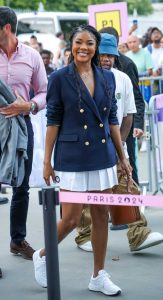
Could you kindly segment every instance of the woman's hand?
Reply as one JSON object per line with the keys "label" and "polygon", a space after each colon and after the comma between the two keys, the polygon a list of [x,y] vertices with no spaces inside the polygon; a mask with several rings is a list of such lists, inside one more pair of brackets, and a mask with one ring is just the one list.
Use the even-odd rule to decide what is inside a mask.
{"label": "woman's hand", "polygon": [[126,158],[122,158],[124,159],[118,161],[119,169],[120,173],[124,176],[124,175],[128,175],[127,176],[129,179],[132,178],[132,168],[129,162]]}
{"label": "woman's hand", "polygon": [[55,174],[53,169],[51,165],[51,163],[44,163],[43,173],[43,177],[47,185],[50,186],[50,179],[51,177],[54,183],[55,181]]}

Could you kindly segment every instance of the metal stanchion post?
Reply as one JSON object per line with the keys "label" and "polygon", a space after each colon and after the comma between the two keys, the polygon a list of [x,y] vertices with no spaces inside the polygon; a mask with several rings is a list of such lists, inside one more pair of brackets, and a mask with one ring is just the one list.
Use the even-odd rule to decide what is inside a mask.
{"label": "metal stanchion post", "polygon": [[39,191],[39,200],[40,204],[43,204],[44,227],[45,240],[46,258],[47,280],[48,300],[60,300],[60,286],[59,273],[58,250],[57,225],[56,224],[56,207],[59,203],[58,190],[57,188],[43,188],[42,191]]}
{"label": "metal stanchion post", "polygon": [[148,170],[148,176],[149,190],[151,193],[152,189],[152,185],[153,187],[152,180],[152,167],[151,162],[152,164],[151,155],[151,139],[150,122],[150,114],[149,110],[150,109],[146,110],[145,121],[146,138],[147,146],[147,152],[148,156],[147,154]]}
{"label": "metal stanchion post", "polygon": [[158,131],[158,126],[157,122],[158,118],[158,110],[156,109],[155,108],[153,104],[153,110],[151,115],[150,128],[151,126],[152,144],[152,152],[154,175],[155,191],[154,189],[153,195],[156,195],[159,191],[163,192],[163,190],[160,185],[162,182],[158,169],[160,164],[160,169],[162,168],[161,165],[161,155],[160,157],[159,139],[156,143],[156,138],[157,134],[155,133],[154,126],[156,126],[156,130]]}
{"label": "metal stanchion post", "polygon": [[[145,114],[146,114],[146,132],[147,148],[148,170],[148,177],[149,181],[147,183],[148,188],[155,196],[160,190],[163,194],[163,187],[162,189],[163,179],[163,175],[161,157],[161,153],[159,140],[160,140],[159,136],[158,127],[158,110],[156,106],[156,97],[161,95],[163,87],[163,75],[155,77],[149,76],[151,77],[140,77],[139,81],[140,89],[144,99],[147,102],[146,105],[147,106]],[[155,81],[157,89],[154,89],[154,85]],[[141,186],[144,186],[144,182],[140,182]],[[150,91],[149,88],[149,82],[150,84]],[[151,97],[149,98],[150,93]],[[156,94],[161,93],[158,95]]]}

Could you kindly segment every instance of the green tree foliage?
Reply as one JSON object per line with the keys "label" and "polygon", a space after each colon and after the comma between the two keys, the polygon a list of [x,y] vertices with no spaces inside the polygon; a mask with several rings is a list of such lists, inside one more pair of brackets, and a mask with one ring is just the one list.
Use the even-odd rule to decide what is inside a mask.
{"label": "green tree foliage", "polygon": [[[134,9],[136,9],[138,13],[138,15],[147,15],[151,13],[152,13],[153,9],[152,7],[151,0],[128,0],[124,2],[127,2],[128,8],[128,12],[129,14],[133,14]],[[114,0],[111,2],[123,2],[120,0]]]}
{"label": "green tree foliage", "polygon": [[[45,9],[49,11],[67,11],[86,12],[88,8],[88,5],[103,4],[105,3],[122,2],[122,0],[32,0],[33,1],[27,0],[0,0],[0,5],[7,5],[9,4],[12,8],[17,9],[26,9],[37,10],[40,1],[44,4]],[[134,9],[136,9],[139,15],[146,15],[152,12],[152,9],[151,0],[127,0],[124,2],[127,2],[128,6],[128,13],[131,14],[133,13]]]}
{"label": "green tree foliage", "polygon": [[46,0],[46,6],[45,6],[47,10],[64,11],[70,11],[83,12],[87,12],[88,6],[89,5],[94,4],[98,4],[107,3],[110,1],[106,0],[59,0],[61,1],[55,0]]}
{"label": "green tree foliage", "polygon": [[[122,0],[74,0],[59,0],[61,1],[55,0],[46,0],[46,6],[45,6],[47,10],[60,11],[68,11],[85,12],[87,11],[88,5],[103,4],[105,3],[122,2]],[[151,0],[127,0],[128,8],[128,13],[131,14],[133,13],[134,9],[137,9],[138,14],[142,15],[146,15],[152,12],[152,9]]]}
{"label": "green tree foliage", "polygon": [[[31,0],[33,1],[27,0],[12,0],[8,1],[3,0],[3,1],[6,6],[9,2],[10,7],[14,9],[24,9],[24,10],[28,9],[33,10],[37,10],[38,8],[38,7],[40,0]],[[46,0],[41,0],[41,1],[44,5],[46,2]]]}

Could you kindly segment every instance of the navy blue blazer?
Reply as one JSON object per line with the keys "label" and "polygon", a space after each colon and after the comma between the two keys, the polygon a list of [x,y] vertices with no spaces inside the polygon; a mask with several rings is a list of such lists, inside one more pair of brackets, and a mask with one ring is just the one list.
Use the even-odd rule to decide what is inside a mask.
{"label": "navy blue blazer", "polygon": [[95,81],[95,88],[94,97],[91,96],[87,88],[77,72],[75,72],[74,62],[64,68],[52,73],[49,80],[47,96],[47,126],[55,125],[59,125],[59,132],[55,147],[54,156],[54,169],[60,171],[87,171],[104,169],[114,166],[117,162],[116,152],[110,135],[109,123],[110,124],[118,125],[117,115],[116,117],[117,108],[115,96],[115,81],[113,73],[94,66],[93,66]]}

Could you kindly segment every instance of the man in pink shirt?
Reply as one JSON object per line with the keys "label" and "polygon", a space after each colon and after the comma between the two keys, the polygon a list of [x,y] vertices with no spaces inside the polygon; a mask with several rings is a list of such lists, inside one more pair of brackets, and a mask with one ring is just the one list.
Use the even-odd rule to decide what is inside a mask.
{"label": "man in pink shirt", "polygon": [[[47,79],[44,65],[40,54],[32,48],[19,42],[16,37],[17,18],[15,12],[7,6],[1,6],[0,9],[0,79],[4,81],[13,91],[17,98],[15,102],[3,108],[0,108],[0,114],[4,114],[6,118],[14,117],[20,114],[23,114],[26,122],[28,134],[28,146],[27,151],[28,159],[25,165],[25,174],[23,182],[20,187],[13,187],[13,194],[11,203],[10,218],[11,225],[10,226],[11,241],[10,246],[10,251],[15,254],[21,254],[26,259],[31,259],[34,251],[25,239],[26,235],[26,223],[29,198],[29,177],[32,169],[33,147],[33,131],[29,113],[35,114],[45,107],[46,101]],[[32,87],[35,96],[30,100],[29,92]]]}

